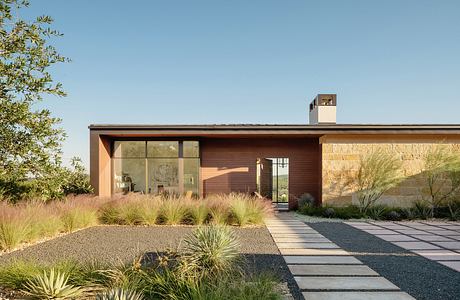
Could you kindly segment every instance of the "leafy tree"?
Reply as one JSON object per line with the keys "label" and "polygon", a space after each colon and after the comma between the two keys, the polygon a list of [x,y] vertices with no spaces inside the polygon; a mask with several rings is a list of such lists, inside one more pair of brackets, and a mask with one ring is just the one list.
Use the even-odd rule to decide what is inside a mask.
{"label": "leafy tree", "polygon": [[36,104],[41,101],[44,95],[66,96],[60,83],[55,83],[49,71],[50,67],[57,63],[68,60],[59,54],[54,47],[47,42],[52,38],[62,35],[49,27],[53,20],[48,16],[41,16],[31,21],[19,18],[18,10],[29,5],[28,0],[0,0],[0,193],[8,197],[19,198],[32,192],[36,192],[45,197],[55,197],[62,192],[60,179],[61,167],[61,144],[65,137],[64,131],[58,127],[60,119],[52,116],[50,110],[37,108]]}
{"label": "leafy tree", "polygon": [[386,191],[398,185],[403,179],[400,171],[402,166],[402,162],[398,157],[387,151],[381,149],[377,149],[370,152],[363,156],[360,161],[358,172],[356,173],[354,182],[361,212],[366,214],[370,207],[374,206],[375,204]]}
{"label": "leafy tree", "polygon": [[63,186],[63,191],[65,195],[72,194],[83,194],[92,193],[93,189],[90,184],[89,177],[82,163],[81,159],[77,157],[73,157],[71,161],[71,167],[73,168],[67,170],[67,173],[65,178],[65,182]]}
{"label": "leafy tree", "polygon": [[443,204],[448,206],[452,214],[454,215],[453,206],[458,199],[454,198],[460,193],[460,153],[451,150],[445,145],[440,144],[427,151],[427,152],[424,158],[424,172],[428,194],[422,194],[422,198],[429,204],[431,211],[431,217],[434,217],[434,213],[437,208]]}

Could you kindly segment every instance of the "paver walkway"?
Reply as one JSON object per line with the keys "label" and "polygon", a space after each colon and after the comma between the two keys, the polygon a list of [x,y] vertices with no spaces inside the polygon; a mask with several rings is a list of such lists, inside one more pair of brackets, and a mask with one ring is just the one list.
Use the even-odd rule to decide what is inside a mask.
{"label": "paver walkway", "polygon": [[318,300],[328,299],[333,300],[337,299],[344,300],[384,300],[388,299],[397,300],[415,299],[401,290],[395,285],[377,273],[347,252],[304,223],[294,218],[290,214],[280,213],[266,221],[266,225],[296,281],[305,299]]}
{"label": "paver walkway", "polygon": [[373,221],[371,222],[345,222],[346,224],[376,236],[384,240],[392,243],[400,247],[411,251],[428,259],[436,261],[457,271],[460,272],[460,222],[420,221],[415,222],[411,221],[391,222]]}

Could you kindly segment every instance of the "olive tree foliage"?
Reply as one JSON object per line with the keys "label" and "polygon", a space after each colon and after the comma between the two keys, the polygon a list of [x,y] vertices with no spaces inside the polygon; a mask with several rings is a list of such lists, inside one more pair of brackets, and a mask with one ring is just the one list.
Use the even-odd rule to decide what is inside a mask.
{"label": "olive tree foliage", "polygon": [[386,191],[398,185],[404,178],[401,174],[402,160],[390,152],[378,148],[369,152],[361,157],[357,173],[355,174],[354,183],[360,209],[362,213],[367,213],[368,209],[374,205]]}
{"label": "olive tree foliage", "polygon": [[16,198],[28,193],[37,193],[46,198],[55,198],[62,192],[62,175],[64,171],[61,167],[61,144],[65,137],[63,129],[59,127],[60,119],[52,116],[49,110],[37,107],[37,103],[41,101],[44,95],[66,96],[61,84],[54,82],[49,70],[54,64],[69,60],[60,55],[54,47],[49,44],[50,39],[61,36],[59,32],[49,27],[53,21],[49,16],[40,16],[33,20],[29,21],[20,18],[18,11],[29,5],[28,0],[0,0],[0,196]]}
{"label": "olive tree foliage", "polygon": [[424,167],[423,171],[427,189],[427,194],[422,194],[423,200],[428,203],[431,211],[431,216],[434,217],[434,211],[439,207],[444,205],[449,207],[451,214],[454,214],[453,205],[460,200],[460,153],[457,151],[453,151],[443,144],[439,144],[427,151],[424,158]]}

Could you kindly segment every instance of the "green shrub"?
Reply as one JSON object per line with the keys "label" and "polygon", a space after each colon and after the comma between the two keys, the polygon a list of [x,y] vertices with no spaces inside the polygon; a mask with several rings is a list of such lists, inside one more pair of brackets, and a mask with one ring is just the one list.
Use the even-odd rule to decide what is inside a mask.
{"label": "green shrub", "polygon": [[215,275],[224,273],[235,267],[235,263],[239,256],[239,244],[234,234],[228,226],[202,226],[193,231],[193,233],[184,239],[184,251],[182,268],[185,273],[199,274],[199,276]]}
{"label": "green shrub", "polygon": [[446,145],[440,144],[427,151],[424,158],[424,166],[423,170],[425,182],[424,182],[427,188],[428,196],[425,195],[425,190],[421,190],[421,198],[430,208],[430,218],[435,217],[436,209],[443,205],[447,206],[451,199],[460,196],[460,152],[449,149]]}
{"label": "green shrub", "polygon": [[414,204],[413,210],[416,217],[421,219],[425,220],[432,217],[433,211],[431,206],[426,203],[428,202],[422,201],[416,201]]}
{"label": "green shrub", "polygon": [[25,284],[23,288],[23,292],[33,298],[38,299],[65,299],[74,298],[82,294],[83,290],[79,287],[76,287],[68,283],[68,276],[66,273],[58,271],[51,269],[49,273],[45,271],[40,275],[36,275],[33,279],[29,279]]}
{"label": "green shrub", "polygon": [[361,158],[358,170],[354,179],[354,182],[360,209],[362,213],[367,213],[368,209],[376,204],[376,203],[385,192],[399,184],[403,179],[400,172],[402,165],[401,159],[389,152],[381,149],[375,149]]}
{"label": "green shrub", "polygon": [[402,220],[403,213],[402,215],[401,212],[400,212],[396,210],[391,210],[386,213],[385,218],[387,220],[395,221],[399,221]]}
{"label": "green shrub", "polygon": [[90,178],[83,165],[81,159],[77,157],[73,157],[70,163],[72,168],[64,168],[64,179],[62,184],[62,188],[65,195],[74,194],[74,195],[83,194],[91,194],[94,190],[90,183]]}
{"label": "green shrub", "polygon": [[388,211],[388,209],[386,206],[382,205],[375,205],[371,207],[370,207],[365,215],[372,219],[377,220],[381,220],[386,218],[386,215]]}
{"label": "green shrub", "polygon": [[364,217],[363,213],[360,211],[359,207],[352,205],[343,207],[315,206],[304,206],[298,211],[302,214],[319,217],[337,218],[342,219],[359,219]]}
{"label": "green shrub", "polygon": [[324,211],[323,212],[323,216],[327,218],[331,218],[335,216],[336,214],[335,209],[331,207],[326,207]]}
{"label": "green shrub", "polygon": [[450,220],[456,221],[460,220],[460,199],[453,199],[448,202],[448,210],[449,214],[448,216]]}
{"label": "green shrub", "polygon": [[305,193],[298,197],[297,201],[298,205],[298,208],[301,208],[305,206],[314,206],[315,204],[315,198],[309,193]]}

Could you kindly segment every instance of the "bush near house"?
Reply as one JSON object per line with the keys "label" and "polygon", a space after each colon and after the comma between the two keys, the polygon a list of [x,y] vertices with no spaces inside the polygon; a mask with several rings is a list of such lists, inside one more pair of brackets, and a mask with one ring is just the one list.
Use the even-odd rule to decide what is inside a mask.
{"label": "bush near house", "polygon": [[239,244],[229,226],[217,226],[213,225],[198,228],[184,239],[184,247],[175,252],[168,253],[149,260],[141,256],[131,264],[117,266],[94,263],[85,265],[74,262],[61,262],[50,265],[42,265],[32,262],[17,261],[5,266],[0,266],[0,286],[18,291],[26,295],[41,299],[86,299],[90,298],[103,299],[171,299],[182,300],[197,299],[239,299],[243,300],[274,299],[281,299],[281,295],[276,289],[277,280],[273,276],[261,274],[254,275],[241,272],[242,257],[239,253]]}
{"label": "bush near house", "polygon": [[349,219],[358,219],[367,218],[377,220],[387,220],[391,221],[423,219],[424,220],[432,218],[448,219],[456,221],[460,220],[460,199],[458,200],[452,200],[449,206],[440,206],[433,210],[433,216],[431,207],[422,201],[415,202],[413,206],[409,208],[405,208],[391,207],[383,205],[376,205],[368,209],[366,213],[361,212],[358,206],[350,205],[342,207],[320,206],[312,206],[306,205],[299,208],[298,212],[305,215],[328,218]]}
{"label": "bush near house", "polygon": [[0,251],[15,249],[20,244],[54,236],[59,233],[68,233],[80,229],[100,224],[117,225],[185,225],[220,224],[240,226],[257,225],[263,224],[264,219],[271,211],[271,202],[248,195],[235,193],[227,195],[217,195],[202,199],[191,199],[172,195],[158,196],[131,194],[116,198],[100,198],[87,195],[69,196],[63,201],[53,201],[47,204],[40,201],[23,202],[15,204],[0,201]]}
{"label": "bush near house", "polygon": [[460,153],[453,151],[441,143],[427,151],[424,156],[421,180],[420,184],[422,188],[418,199],[411,208],[396,208],[378,204],[378,201],[385,192],[399,184],[404,178],[401,174],[401,160],[391,153],[377,148],[361,158],[357,171],[347,176],[345,186],[356,193],[359,205],[351,205],[343,207],[330,207],[326,206],[320,207],[314,205],[314,200],[302,196],[298,199],[299,207],[299,212],[303,214],[322,217],[348,219],[369,218],[377,220],[425,219],[434,218],[447,218],[453,220],[460,220]]}

